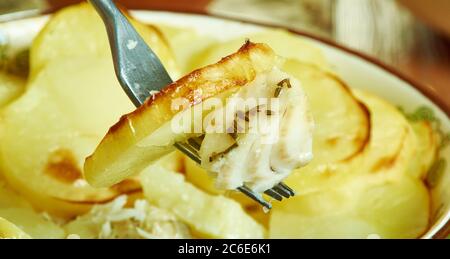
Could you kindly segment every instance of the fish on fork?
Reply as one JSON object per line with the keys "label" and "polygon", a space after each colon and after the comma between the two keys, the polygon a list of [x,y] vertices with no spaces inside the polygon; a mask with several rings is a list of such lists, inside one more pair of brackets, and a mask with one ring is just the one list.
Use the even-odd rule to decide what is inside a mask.
{"label": "fish on fork", "polygon": [[[172,111],[164,116],[157,113],[168,109],[168,102],[177,97],[191,97],[191,106],[228,91],[234,92],[233,96],[243,99],[248,98],[277,100],[277,110],[266,104],[262,105],[256,104],[245,110],[235,110],[233,123],[235,131],[218,134],[205,132],[195,135],[184,134],[184,139],[171,138],[171,145],[209,171],[216,174],[218,185],[226,189],[236,189],[268,209],[273,206],[262,197],[263,193],[278,201],[294,196],[295,192],[282,181],[296,168],[306,165],[312,158],[312,138],[313,122],[309,112],[306,98],[297,80],[276,67],[277,57],[268,46],[247,41],[238,52],[225,58],[217,64],[195,71],[174,83],[156,55],[142,39],[124,15],[117,8],[112,0],[89,0],[104,21],[108,34],[117,77],[123,89],[138,109],[133,113],[123,116],[105,137],[93,155],[87,158],[85,165],[86,178],[93,186],[103,186],[115,183],[137,171],[150,161],[159,157],[174,149],[162,148],[150,153],[149,144],[138,143],[152,138],[142,137],[158,130],[159,126],[167,125],[176,113]],[[238,113],[246,131],[252,129],[249,117],[262,118],[271,122],[264,124],[267,129],[277,129],[276,140],[266,144],[264,140],[271,132],[249,134],[236,131],[236,117]],[[137,140],[134,125],[150,124],[143,122],[144,118],[157,121],[160,125],[151,125],[144,129],[148,134],[142,134]],[[119,149],[120,144],[111,143],[121,135],[132,134],[131,140]],[[223,139],[233,136],[229,146],[216,144]],[[114,155],[105,153],[114,148]],[[137,156],[144,154],[141,158],[133,157],[133,153]],[[197,96],[199,88],[201,93]]]}

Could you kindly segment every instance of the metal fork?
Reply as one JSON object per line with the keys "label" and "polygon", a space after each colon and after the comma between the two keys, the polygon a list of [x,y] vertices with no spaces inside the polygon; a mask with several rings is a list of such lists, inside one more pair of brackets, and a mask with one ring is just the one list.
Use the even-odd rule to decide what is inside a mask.
{"label": "metal fork", "polygon": [[[138,34],[134,28],[116,6],[112,0],[90,0],[90,2],[95,8],[100,15],[106,27],[112,53],[116,75],[123,89],[136,107],[141,106],[153,91],[159,91],[165,86],[173,82],[163,65],[155,54]],[[188,141],[183,143],[179,142],[174,144],[176,148],[199,164],[202,163],[199,154],[200,145],[198,141]],[[280,201],[284,198],[288,198],[295,195],[294,191],[282,182],[265,191],[268,196]],[[266,208],[271,210],[272,204],[268,202],[258,193],[244,185],[236,189],[254,200]]]}

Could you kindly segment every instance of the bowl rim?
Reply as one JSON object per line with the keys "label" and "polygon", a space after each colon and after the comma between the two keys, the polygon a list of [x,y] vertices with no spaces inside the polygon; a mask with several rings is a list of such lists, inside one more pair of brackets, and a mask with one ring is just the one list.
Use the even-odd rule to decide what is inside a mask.
{"label": "bowl rim", "polygon": [[[450,119],[450,104],[447,104],[443,97],[436,92],[433,88],[422,82],[415,80],[401,72],[397,69],[370,55],[362,52],[342,45],[330,39],[297,29],[290,28],[286,26],[278,25],[242,18],[232,17],[208,12],[206,8],[196,9],[163,8],[155,8],[153,9],[137,7],[128,10],[133,11],[156,11],[186,14],[199,15],[237,22],[265,27],[283,29],[300,36],[314,40],[359,58],[373,65],[387,73],[406,83],[412,88],[418,91],[433,103]],[[431,236],[431,239],[445,239],[450,233],[450,218],[438,231]],[[62,8],[58,6],[54,8],[50,8],[32,16],[37,17],[44,15],[50,15]]]}

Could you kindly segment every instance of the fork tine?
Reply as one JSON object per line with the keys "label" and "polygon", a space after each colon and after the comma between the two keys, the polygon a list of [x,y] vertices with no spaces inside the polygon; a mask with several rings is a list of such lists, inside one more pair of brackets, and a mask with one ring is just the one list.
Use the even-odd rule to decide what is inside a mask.
{"label": "fork tine", "polygon": [[279,201],[282,201],[282,196],[278,193],[275,191],[271,189],[269,189],[264,192],[264,193],[269,196]]}
{"label": "fork tine", "polygon": [[274,186],[271,190],[276,192],[280,195],[286,198],[289,198],[290,197],[290,193],[285,190],[284,189],[279,187],[280,186]]}
{"label": "fork tine", "polygon": [[196,148],[186,143],[177,142],[173,145],[190,158],[198,164],[201,164],[201,159],[198,153],[198,150],[194,149]]}
{"label": "fork tine", "polygon": [[193,138],[189,138],[187,141],[188,144],[192,146],[195,150],[200,150],[201,145],[202,144],[198,142],[197,139]]}
{"label": "fork tine", "polygon": [[283,189],[288,192],[290,196],[295,196],[295,191],[287,185],[285,183],[281,182],[277,185],[277,186]]}
{"label": "fork tine", "polygon": [[245,186],[243,186],[236,188],[241,192],[245,194],[245,195],[249,197],[263,206],[268,209],[272,209],[272,205],[268,202],[264,200],[261,196],[254,192],[249,188]]}

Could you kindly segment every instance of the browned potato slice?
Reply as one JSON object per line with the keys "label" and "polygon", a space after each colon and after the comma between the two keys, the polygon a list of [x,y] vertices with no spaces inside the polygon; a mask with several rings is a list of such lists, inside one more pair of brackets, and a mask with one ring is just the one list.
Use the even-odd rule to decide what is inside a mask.
{"label": "browned potato slice", "polygon": [[349,159],[335,162],[326,163],[314,162],[304,168],[295,171],[286,181],[291,186],[300,194],[312,192],[328,188],[334,185],[336,178],[347,178],[352,174],[342,172],[348,172],[371,173],[375,174],[384,172],[388,170],[394,172],[401,174],[406,174],[412,158],[416,155],[417,149],[416,137],[409,123],[400,111],[394,106],[379,98],[372,94],[357,90],[353,90],[355,96],[359,99],[367,106],[370,113],[370,122],[371,128],[369,141],[362,151]]}
{"label": "browned potato slice", "polygon": [[[109,201],[121,193],[140,189],[139,184],[129,182],[111,189],[98,189],[90,187],[83,179],[82,165],[86,156],[93,150],[108,127],[123,113],[131,110],[133,106],[122,91],[115,78],[111,61],[107,59],[91,59],[83,57],[66,61],[51,61],[31,82],[26,92],[12,104],[3,109],[0,118],[0,169],[10,184],[41,208],[65,216],[70,216],[88,208],[90,204]],[[65,202],[70,207],[60,205]],[[104,96],[100,100],[97,96]]]}
{"label": "browned potato slice", "polygon": [[[120,194],[140,191],[140,184],[132,179],[110,188],[99,189],[90,187],[83,179],[83,165],[85,157],[90,154],[111,125],[123,114],[131,111],[134,107],[118,83],[114,71],[108,41],[103,23],[93,8],[89,4],[85,3],[63,9],[55,14],[34,41],[31,50],[31,79],[24,94],[15,102],[2,111],[0,118],[0,168],[11,185],[30,200],[37,208],[65,217],[71,217],[86,211],[92,204],[108,202]],[[132,20],[133,24],[144,39],[157,53],[170,72],[174,72],[174,60],[165,41],[156,29]]]}
{"label": "browned potato slice", "polygon": [[297,171],[288,179],[287,183],[297,190],[297,196],[280,203],[274,203],[270,224],[270,236],[276,238],[284,237],[331,238],[363,238],[376,235],[382,238],[417,238],[427,229],[430,215],[430,198],[424,183],[416,177],[411,177],[409,169],[412,161],[417,155],[417,142],[415,133],[404,116],[396,107],[377,97],[366,92],[354,90],[355,94],[369,109],[372,126],[370,140],[364,150],[350,160],[337,163],[314,165]]}
{"label": "browned potato slice", "polygon": [[89,183],[97,187],[109,186],[143,170],[151,162],[174,149],[173,144],[177,141],[185,140],[188,136],[183,134],[175,134],[170,127],[170,121],[179,111],[171,109],[171,100],[181,97],[186,98],[191,106],[213,96],[225,97],[227,93],[231,93],[250,82],[255,78],[257,74],[269,71],[274,67],[276,55],[267,45],[248,42],[238,52],[223,59],[218,63],[195,71],[166,87],[134,112],[122,117],[119,122],[112,127],[92,155],[86,159],[85,167],[85,176]]}

